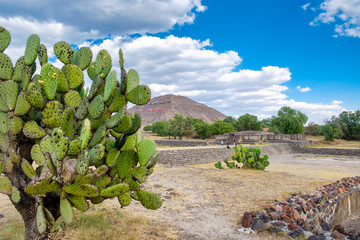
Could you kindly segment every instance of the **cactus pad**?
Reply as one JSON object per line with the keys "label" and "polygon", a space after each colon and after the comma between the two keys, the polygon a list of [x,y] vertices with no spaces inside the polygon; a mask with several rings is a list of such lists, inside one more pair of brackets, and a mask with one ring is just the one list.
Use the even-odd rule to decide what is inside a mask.
{"label": "cactus pad", "polygon": [[116,165],[116,161],[120,153],[120,151],[118,149],[114,148],[112,149],[111,149],[106,157],[106,165],[110,167],[114,167]]}
{"label": "cactus pad", "polygon": [[38,49],[38,58],[41,66],[45,65],[48,61],[47,49],[46,48],[44,44],[40,44],[39,48]]}
{"label": "cactus pad", "polygon": [[43,82],[43,88],[46,96],[49,100],[53,100],[55,98],[56,90],[57,92],[58,79],[57,72],[55,67],[49,63],[47,63],[41,68],[41,72],[40,75]]}
{"label": "cactus pad", "polygon": [[124,69],[124,61],[122,49],[119,49],[119,59],[120,69]]}
{"label": "cactus pad", "polygon": [[70,224],[72,221],[73,217],[73,213],[71,204],[67,198],[66,199],[66,194],[62,194],[62,196],[60,198],[60,212],[63,219],[66,224]]}
{"label": "cactus pad", "polygon": [[58,189],[59,189],[60,185],[56,181],[52,181],[51,183],[52,178],[50,177],[49,177],[45,179],[37,182],[33,184],[29,184],[25,189],[25,192],[29,194],[36,195],[45,194],[49,192],[52,192]]}
{"label": "cactus pad", "polygon": [[103,96],[99,95],[98,96],[94,98],[88,106],[88,110],[91,117],[95,119],[99,118],[102,114],[104,110],[105,106],[104,105],[104,100]]}
{"label": "cactus pad", "polygon": [[57,42],[54,46],[54,51],[56,56],[57,56],[59,60],[65,64],[70,64],[73,56],[73,50],[69,44],[63,41],[59,41],[61,42]]}
{"label": "cactus pad", "polygon": [[109,198],[117,196],[126,192],[129,190],[129,186],[125,184],[117,184],[107,188],[100,191],[100,196],[107,198]]}
{"label": "cactus pad", "polygon": [[35,144],[35,146],[34,144],[31,150],[31,157],[39,166],[43,166],[45,162],[45,160],[46,160],[44,155],[41,151],[40,145],[39,144]]}
{"label": "cactus pad", "polygon": [[0,133],[6,134],[8,132],[9,128],[9,117],[8,113],[0,112]]}
{"label": "cactus pad", "polygon": [[72,140],[69,144],[68,155],[76,155],[80,152],[81,148],[81,142],[80,138],[76,138],[78,139]]}
{"label": "cactus pad", "polygon": [[99,191],[98,190],[95,186],[88,184],[70,184],[72,185],[67,185],[63,187],[63,189],[64,191],[73,195],[84,197],[95,197],[99,195]]}
{"label": "cactus pad", "polygon": [[130,197],[129,193],[125,192],[127,193],[124,193],[118,196],[118,200],[121,206],[121,207],[125,207],[129,205],[130,205],[131,201],[131,197]]}
{"label": "cactus pad", "polygon": [[97,168],[93,173],[96,178],[99,178],[100,177],[104,175],[104,176],[107,176],[105,175],[104,174],[109,170],[108,166],[104,165],[102,165],[98,167]]}
{"label": "cactus pad", "polygon": [[104,97],[104,101],[107,102],[110,98],[114,92],[117,81],[116,76],[116,71],[111,71],[107,79],[106,80],[105,84]]}
{"label": "cactus pad", "polygon": [[81,149],[85,149],[88,144],[90,138],[91,130],[90,121],[89,119],[85,119],[82,125],[81,133],[80,137],[81,141]]}
{"label": "cactus pad", "polygon": [[32,139],[36,139],[41,138],[45,136],[45,130],[38,125],[34,120],[33,120],[26,122],[23,128],[23,132],[25,136]]}
{"label": "cactus pad", "polygon": [[125,115],[125,107],[124,107],[117,112],[117,113],[112,116],[111,117],[107,123],[107,127],[110,129],[115,127]]}
{"label": "cactus pad", "polygon": [[87,173],[89,165],[89,161],[90,161],[88,152],[85,150],[83,150],[79,155],[77,161],[76,169],[79,174],[81,175],[85,175]]}
{"label": "cactus pad", "polygon": [[106,124],[105,122],[100,125],[100,126],[96,131],[91,140],[89,144],[89,147],[92,147],[101,142],[104,137],[105,137],[106,133]]}
{"label": "cactus pad", "polygon": [[64,102],[66,106],[67,107],[76,108],[80,105],[81,101],[81,97],[79,93],[78,92],[74,90],[71,90],[67,92],[64,97]]}
{"label": "cactus pad", "polygon": [[114,131],[118,133],[124,133],[128,131],[131,127],[131,119],[129,115],[127,114],[125,114],[124,117],[122,117],[118,124],[113,128]]}
{"label": "cactus pad", "polygon": [[107,51],[103,49],[98,52],[95,63],[96,66],[95,73],[100,75],[102,78],[106,78],[107,75],[110,71],[112,65],[111,64],[111,57]]}
{"label": "cactus pad", "polygon": [[0,79],[8,80],[12,78],[13,72],[13,66],[11,61],[9,57],[5,54],[0,52]]}
{"label": "cactus pad", "polygon": [[104,156],[104,152],[105,148],[102,144],[97,144],[89,151],[90,161],[90,165],[95,164]]}
{"label": "cactus pad", "polygon": [[92,51],[87,47],[81,47],[73,58],[72,60],[72,64],[77,65],[81,70],[85,70],[88,67],[92,60]]}
{"label": "cactus pad", "polygon": [[139,114],[135,114],[132,120],[131,127],[128,131],[127,130],[128,135],[132,135],[132,134],[136,133],[141,126],[141,116]]}
{"label": "cactus pad", "polygon": [[37,56],[37,54],[40,44],[40,38],[36,35],[34,34],[30,36],[29,37],[27,40],[25,52],[25,61],[26,65],[32,65],[34,62]]}
{"label": "cactus pad", "polygon": [[45,102],[42,93],[42,89],[37,86],[36,85],[34,82],[32,82],[28,85],[26,93],[26,100],[33,106],[37,108],[42,109],[45,107]]}
{"label": "cactus pad", "polygon": [[135,88],[138,86],[140,81],[139,76],[136,70],[132,69],[131,68],[127,74],[126,91],[128,93],[129,93]]}
{"label": "cactus pad", "polygon": [[0,27],[0,52],[2,52],[7,48],[10,43],[11,39],[11,36],[7,29],[6,29],[2,27]]}
{"label": "cactus pad", "polygon": [[14,186],[12,188],[11,200],[16,203],[19,203],[21,199],[20,193],[18,189]]}
{"label": "cactus pad", "polygon": [[26,176],[30,178],[31,179],[34,177],[32,176],[36,176],[36,173],[32,166],[24,159],[23,159],[21,163],[21,167]]}
{"label": "cactus pad", "polygon": [[0,193],[3,193],[9,195],[12,193],[12,185],[9,179],[5,176],[0,176]]}
{"label": "cactus pad", "polygon": [[62,113],[61,105],[62,104],[57,101],[51,101],[47,102],[45,107],[43,111],[42,110],[43,121],[48,128],[54,128],[59,126]]}
{"label": "cactus pad", "polygon": [[111,177],[107,175],[102,175],[98,177],[94,180],[94,182],[95,186],[100,190],[104,188],[111,183]]}
{"label": "cactus pad", "polygon": [[117,160],[116,161],[116,167],[118,175],[121,179],[124,179],[132,169],[135,164],[137,163],[135,151],[129,150],[127,151],[121,152]]}
{"label": "cactus pad", "polygon": [[62,70],[67,80],[68,80],[69,86],[72,89],[74,89],[80,86],[84,81],[84,75],[82,71],[78,66],[70,64],[66,65],[65,65]]}
{"label": "cactus pad", "polygon": [[9,134],[13,136],[21,132],[24,124],[24,122],[21,117],[16,116],[12,116],[9,121]]}
{"label": "cactus pad", "polygon": [[144,207],[148,209],[155,210],[161,207],[162,203],[160,197],[155,194],[144,190],[141,190],[137,192],[137,195],[140,202]]}
{"label": "cactus pad", "polygon": [[69,144],[69,139],[66,137],[64,132],[59,128],[54,128],[56,129],[53,129],[51,138],[52,138],[53,149],[58,160],[62,160],[66,155],[68,150]]}
{"label": "cactus pad", "polygon": [[57,68],[56,69],[57,78],[58,82],[57,85],[57,89],[56,91],[60,93],[64,93],[68,91],[69,89],[68,82],[65,76],[61,70]]}
{"label": "cactus pad", "polygon": [[143,139],[138,145],[138,154],[139,162],[141,166],[145,166],[155,153],[156,149],[156,145],[154,141],[151,139]]}
{"label": "cactus pad", "polygon": [[89,204],[84,198],[84,197],[73,195],[67,195],[68,200],[70,200],[70,201],[74,207],[83,212],[89,209]]}
{"label": "cactus pad", "polygon": [[5,100],[5,102],[9,110],[11,111],[15,109],[17,97],[19,92],[19,88],[17,83],[14,81],[12,80],[8,80],[10,81],[7,81],[0,83],[0,90],[3,94],[2,95],[3,100]]}
{"label": "cactus pad", "polygon": [[95,72],[96,66],[95,67],[95,62],[91,62],[87,69],[87,73],[90,79],[94,81],[97,75]]}
{"label": "cactus pad", "polygon": [[17,97],[15,108],[15,112],[14,110],[15,115],[20,116],[22,116],[26,114],[30,111],[31,107],[30,103],[27,101],[26,97],[26,93],[25,91],[21,91],[19,95]]}
{"label": "cactus pad", "polygon": [[19,58],[16,63],[15,66],[12,79],[15,81],[20,82],[22,82],[23,72],[23,71],[25,64],[25,57],[23,56]]}
{"label": "cactus pad", "polygon": [[46,219],[43,206],[41,205],[39,205],[37,209],[36,219],[37,227],[37,228],[40,233],[44,233],[46,230],[47,226]]}
{"label": "cactus pad", "polygon": [[71,108],[66,108],[61,117],[60,124],[61,129],[65,132],[66,136],[70,139],[73,139],[75,131],[74,126],[74,110]]}
{"label": "cactus pad", "polygon": [[133,90],[126,95],[126,99],[132,103],[136,104],[137,105],[144,105],[150,101],[151,97],[151,92],[149,88],[145,85],[140,85],[136,87]]}

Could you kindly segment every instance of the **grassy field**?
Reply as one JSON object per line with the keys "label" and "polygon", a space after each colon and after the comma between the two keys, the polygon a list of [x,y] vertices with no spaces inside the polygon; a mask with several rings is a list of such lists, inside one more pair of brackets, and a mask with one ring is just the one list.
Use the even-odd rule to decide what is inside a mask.
{"label": "grassy field", "polygon": [[360,149],[360,141],[349,141],[341,139],[336,139],[332,142],[333,141],[325,141],[323,136],[306,136],[306,139],[314,142],[318,142],[319,143],[310,146],[308,147],[317,148],[332,148],[351,149]]}

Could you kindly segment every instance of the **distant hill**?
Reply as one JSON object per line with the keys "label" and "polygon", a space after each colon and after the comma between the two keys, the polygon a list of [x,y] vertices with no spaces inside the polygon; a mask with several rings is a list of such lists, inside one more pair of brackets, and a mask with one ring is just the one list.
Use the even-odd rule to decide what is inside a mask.
{"label": "distant hill", "polygon": [[206,122],[211,124],[217,120],[223,120],[226,116],[220,112],[203,104],[199,103],[188,98],[183,96],[171,95],[164,95],[151,99],[148,104],[140,106],[135,106],[127,110],[130,114],[133,112],[140,114],[142,121],[142,128],[155,122],[160,121],[167,121],[173,118],[175,114],[179,114],[185,117],[190,116],[196,118],[202,119]]}

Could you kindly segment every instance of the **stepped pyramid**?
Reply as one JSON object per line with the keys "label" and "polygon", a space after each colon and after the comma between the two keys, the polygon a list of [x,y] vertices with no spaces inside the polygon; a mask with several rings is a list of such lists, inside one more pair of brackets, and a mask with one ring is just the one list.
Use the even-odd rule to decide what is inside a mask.
{"label": "stepped pyramid", "polygon": [[201,119],[210,124],[218,120],[223,120],[226,116],[220,112],[203,104],[199,103],[188,98],[187,97],[174,95],[165,95],[154,98],[150,100],[148,104],[140,106],[135,106],[127,110],[130,114],[134,112],[140,114],[142,120],[142,124],[141,129],[145,126],[150,125],[155,122],[160,121],[167,121],[173,118],[175,114],[179,114],[185,117],[188,116]]}

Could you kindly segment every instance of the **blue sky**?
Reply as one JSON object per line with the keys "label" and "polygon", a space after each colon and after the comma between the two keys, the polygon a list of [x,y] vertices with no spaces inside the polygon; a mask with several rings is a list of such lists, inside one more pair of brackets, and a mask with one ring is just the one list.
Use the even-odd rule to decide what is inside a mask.
{"label": "blue sky", "polygon": [[[47,46],[54,65],[61,66],[60,62],[54,56],[52,47],[57,41],[64,40],[77,47],[89,46],[95,54],[102,48],[108,49],[116,64],[119,46],[124,49],[126,69],[135,68],[139,73],[143,83],[150,85],[154,97],[170,93],[187,96],[197,101],[202,102],[228,115],[237,116],[247,113],[257,115],[260,119],[274,115],[281,106],[290,106],[304,112],[313,121],[320,123],[324,120],[345,110],[349,111],[359,109],[360,70],[360,0],[297,0],[293,1],[285,0],[272,1],[260,0],[170,0],[166,1],[154,0],[144,0],[128,1],[123,0],[83,1],[47,1],[33,0],[25,2],[17,0],[0,0],[0,25],[8,29],[12,35],[12,43],[6,52],[14,62],[23,54],[27,37],[33,33],[38,34],[42,42]],[[37,9],[48,9],[40,14]],[[118,66],[114,63],[114,69],[118,71]],[[91,80],[87,79],[88,86]]]}

